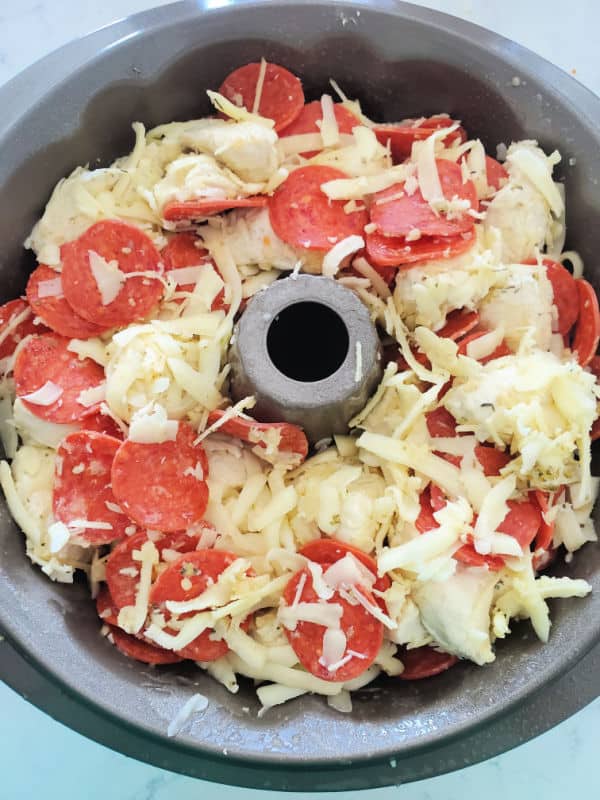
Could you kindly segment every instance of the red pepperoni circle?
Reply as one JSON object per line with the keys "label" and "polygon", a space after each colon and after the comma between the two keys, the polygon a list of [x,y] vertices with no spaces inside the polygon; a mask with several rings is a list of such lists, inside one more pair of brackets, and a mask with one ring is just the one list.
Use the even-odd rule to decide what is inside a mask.
{"label": "red pepperoni circle", "polygon": [[208,217],[234,209],[264,207],[268,204],[268,198],[260,195],[246,198],[216,200],[212,198],[197,198],[185,201],[171,201],[164,206],[162,213],[164,219],[171,222],[191,221]]}
{"label": "red pepperoni circle", "polygon": [[40,264],[30,276],[26,291],[28,301],[35,314],[50,328],[55,332],[68,338],[86,339],[100,335],[106,328],[92,323],[75,312],[66,300],[62,291],[62,281],[61,285],[61,293],[53,296],[40,296],[41,289],[40,284],[50,281],[61,281],[60,273],[58,273],[46,265]]}
{"label": "red pepperoni circle", "polygon": [[[550,507],[551,494],[537,489],[534,493],[535,499],[542,513],[541,522],[539,530],[535,540],[535,550],[550,551],[552,543],[555,525],[554,521],[548,523],[544,518]],[[557,494],[558,497],[562,492],[558,491]]]}
{"label": "red pepperoni circle", "polygon": [[509,512],[498,527],[499,531],[515,538],[524,550],[528,549],[538,532],[542,523],[542,518],[539,506],[530,500],[518,501],[507,500],[507,504],[509,508]]}
{"label": "red pepperoni circle", "polygon": [[105,434],[119,440],[123,440],[123,433],[112,417],[99,410],[84,417],[81,421],[81,430],[88,431],[92,431]]}
{"label": "red pepperoni circle", "polygon": [[85,528],[83,533],[77,534],[77,538],[96,545],[107,543],[120,539],[125,535],[125,528],[131,524],[127,516],[110,508],[118,505],[111,488],[111,469],[114,457],[120,445],[120,441],[104,434],[88,431],[81,431],[70,434],[62,440],[57,452],[57,463],[53,491],[53,514],[57,520],[68,525],[75,520],[87,520],[111,525],[110,529]]}
{"label": "red pepperoni circle", "polygon": [[[458,355],[467,355],[467,349],[469,343],[476,340],[489,333],[489,331],[484,329],[477,329],[461,339],[458,343]],[[495,349],[491,354],[477,360],[484,365],[493,360],[512,354],[512,351],[504,339]]]}
{"label": "red pepperoni circle", "polygon": [[[562,334],[567,334],[576,322],[579,314],[579,298],[577,282],[566,268],[561,264],[550,259],[544,259],[542,263],[546,269],[547,277],[553,288],[553,300],[557,310],[558,321],[554,331]],[[529,259],[523,263],[534,265],[538,263],[536,259]]]}
{"label": "red pepperoni circle", "polygon": [[66,300],[77,313],[94,324],[105,327],[119,327],[145,318],[158,304],[163,293],[163,286],[160,280],[145,276],[138,276],[126,279],[114,300],[105,305],[90,266],[90,252],[95,253],[107,262],[116,262],[122,273],[158,272],[161,264],[160,255],[147,235],[138,228],[117,220],[103,220],[92,225],[76,240],[63,245],[61,251],[63,288]]}
{"label": "red pepperoni circle", "polygon": [[448,653],[442,653],[428,646],[418,647],[420,648],[408,649],[404,648],[398,655],[404,666],[404,671],[398,676],[403,680],[418,680],[435,676],[445,671],[458,662],[458,658]]}
{"label": "red pepperoni circle", "polygon": [[[323,115],[323,110],[321,101],[314,101],[305,105],[297,118],[281,132],[280,138],[296,135],[319,133]],[[340,103],[335,103],[333,109],[339,132],[343,134],[351,134],[354,127],[361,125],[360,120]],[[305,158],[311,158],[320,151],[309,151],[300,154]]]}
{"label": "red pepperoni circle", "polygon": [[500,475],[500,471],[510,462],[511,458],[509,453],[500,450],[491,445],[475,445],[475,456],[481,465],[486,476],[496,476]]}
{"label": "red pepperoni circle", "polygon": [[[238,558],[234,553],[217,550],[201,550],[193,553],[185,554],[169,565],[155,581],[150,594],[150,602],[164,612],[168,620],[169,612],[162,607],[166,601],[185,602],[199,596],[211,585],[217,581],[220,574]],[[177,653],[182,657],[204,662],[215,660],[225,655],[230,649],[224,640],[212,640],[213,630],[206,630]],[[193,612],[182,615],[182,618],[193,616]],[[183,588],[182,582],[187,578],[188,583]]]}
{"label": "red pepperoni circle", "polygon": [[467,566],[487,566],[490,571],[500,571],[505,565],[504,559],[500,556],[490,555],[484,555],[477,553],[471,541],[460,548],[455,552],[453,557],[458,561]]}
{"label": "red pepperoni circle", "polygon": [[[502,523],[497,527],[500,532],[513,536],[525,551],[529,548],[530,544],[534,540],[542,522],[541,514],[536,504],[530,501],[509,501],[507,503],[509,511]],[[454,553],[454,558],[468,566],[486,566],[493,571],[498,571],[504,567],[504,557],[497,555],[483,555],[477,552],[472,540]]]}
{"label": "red pepperoni circle", "polygon": [[408,265],[415,266],[427,261],[450,259],[467,251],[475,244],[476,238],[474,232],[470,231],[456,236],[448,237],[422,237],[415,241],[407,242],[404,237],[389,237],[376,232],[367,234],[366,239],[366,251],[369,259],[375,267],[382,267],[391,266],[400,267]]}
{"label": "red pepperoni circle", "polygon": [[428,485],[419,497],[420,511],[415,521],[415,528],[422,534],[438,528],[439,524],[434,516],[434,511],[439,509],[434,509],[432,502],[431,489]]}
{"label": "red pepperoni circle", "polygon": [[300,549],[299,553],[310,560],[320,564],[326,568],[342,558],[349,553],[364,565],[376,578],[372,589],[384,593],[391,585],[391,580],[388,575],[378,576],[377,564],[374,558],[361,549],[342,541],[330,538],[321,538],[308,543]]}
{"label": "red pepperoni circle", "polygon": [[[202,265],[208,263],[218,272],[217,268],[211,259],[209,252],[201,246],[197,248],[197,244],[202,245],[202,240],[193,233],[189,232],[182,232],[171,237],[168,243],[161,252],[166,272],[182,268]],[[222,289],[215,298],[212,304],[211,310],[228,310],[229,306],[224,302],[224,289]],[[184,292],[193,292],[195,284],[178,285],[178,290]]]}
{"label": "red pepperoni circle", "polygon": [[[124,607],[134,605],[139,578],[140,562],[133,558],[133,551],[140,551],[143,545],[149,538],[146,531],[140,531],[126,537],[113,548],[106,562],[106,582],[112,601],[113,608],[117,611]],[[138,571],[134,575],[134,570]]]}
{"label": "red pepperoni circle", "polygon": [[[268,435],[270,431],[277,430],[280,436],[278,450],[282,452],[291,452],[301,456],[304,461],[308,453],[308,441],[304,432],[301,428],[290,423],[261,423],[251,419],[247,419],[237,416],[228,420],[219,427],[219,431],[251,444],[264,448],[268,447]],[[211,425],[220,420],[226,412],[221,409],[210,412],[207,425]]]}
{"label": "red pepperoni circle", "polygon": [[139,569],[141,563],[133,558],[134,551],[140,551],[145,541],[152,541],[157,549],[161,560],[165,550],[172,550],[179,553],[186,553],[195,551],[199,541],[199,536],[197,532],[153,533],[152,537],[144,530],[128,536],[116,545],[109,555],[106,565],[106,579],[113,605],[117,610],[134,604],[140,574],[135,575],[132,568]]}
{"label": "red pepperoni circle", "polygon": [[426,424],[430,436],[434,438],[442,437],[443,438],[451,438],[457,436],[456,428],[457,424],[456,420],[448,410],[442,406],[434,410],[426,413]]}
{"label": "red pepperoni circle", "polygon": [[[360,604],[352,605],[337,592],[326,603],[342,606],[340,626],[346,637],[346,651],[351,650],[360,654],[363,658],[354,656],[336,670],[331,671],[319,662],[323,652],[323,637],[327,627],[311,622],[299,621],[294,630],[284,629],[289,641],[301,664],[313,675],[327,681],[349,681],[361,675],[373,662],[381,646],[383,639],[383,624],[377,620]],[[300,595],[300,602],[315,603],[319,602],[319,598],[313,587],[311,572],[307,568],[295,574],[288,583],[283,593],[283,601],[288,607],[293,604],[301,576],[305,575],[305,583]],[[360,591],[367,601],[374,604],[376,600],[364,587],[360,587]]]}
{"label": "red pepperoni circle", "polygon": [[177,663],[183,660],[182,657],[172,652],[151,644],[133,635],[126,633],[116,626],[109,626],[110,630],[110,635],[115,646],[122,654],[141,662],[154,665],[169,664]]}
{"label": "red pepperoni circle", "polygon": [[[288,125],[301,113],[304,103],[304,94],[300,80],[285,68],[273,63],[267,63],[258,111],[259,115],[275,121],[275,131],[280,131]],[[218,91],[235,105],[253,111],[257,87],[262,63],[250,63],[237,69],[228,75]]]}
{"label": "red pepperoni circle", "polygon": [[[87,407],[78,401],[82,391],[95,388],[104,381],[104,369],[89,358],[80,359],[76,354],[67,350],[70,340],[53,333],[46,333],[38,336],[32,336],[23,346],[15,359],[14,372],[17,397],[21,398],[27,409],[40,418],[57,423],[70,423],[78,420],[93,412],[93,407]],[[26,400],[24,396],[28,395],[43,387],[48,381],[62,389],[62,394],[50,405],[42,405]]]}
{"label": "red pepperoni circle", "polygon": [[332,167],[315,165],[309,165],[293,171],[274,193],[269,204],[269,211],[272,228],[278,237],[293,247],[324,251],[329,250],[338,242],[351,235],[363,235],[365,225],[369,222],[366,210],[349,213],[344,212],[345,200],[330,200],[321,189],[321,185],[329,181],[346,178],[345,173]]}
{"label": "red pepperoni circle", "polygon": [[342,541],[331,538],[322,538],[313,540],[302,547],[298,552],[313,562],[331,564],[339,560],[349,553],[354,556],[375,575],[377,575],[377,565],[375,559],[363,550]]}
{"label": "red pepperoni circle", "polygon": [[486,179],[488,185],[497,191],[509,177],[508,173],[502,165],[498,161],[487,155],[485,156],[486,165]]}
{"label": "red pepperoni circle", "polygon": [[[375,125],[373,130],[379,142],[385,146],[389,143],[392,156],[394,163],[400,163],[410,157],[413,143],[426,139],[437,130],[451,126],[455,122],[451,119],[441,115],[437,115],[416,123],[410,120],[399,123],[388,123]],[[466,141],[467,136],[465,130],[459,126],[453,133],[443,139],[445,146]]]}
{"label": "red pepperoni circle", "polygon": [[449,314],[443,327],[436,333],[439,337],[452,339],[454,342],[468,333],[479,324],[479,315],[477,311],[462,310],[453,311]]}
{"label": "red pepperoni circle", "polygon": [[[43,326],[34,324],[34,315],[29,308],[27,302],[21,299],[16,299],[8,302],[0,307],[0,359],[11,356],[14,352],[19,342],[27,336],[31,334],[41,333],[45,330]],[[13,329],[9,328],[16,318],[27,311],[29,312],[22,322],[21,322]]]}
{"label": "red pepperoni circle", "polygon": [[[534,539],[542,523],[541,513],[537,505],[529,500],[523,501],[507,501],[509,511],[498,528],[499,531],[512,536],[518,541],[522,548],[526,550]],[[438,528],[439,524],[434,517],[434,513],[445,504],[445,499],[436,487],[429,486],[420,494],[420,512],[415,522],[415,526],[421,534]],[[467,565],[474,566],[480,566],[487,565],[489,569],[496,571],[502,569],[504,565],[504,560],[501,556],[480,554],[475,550],[472,540],[454,552],[454,558]],[[432,494],[435,489],[435,501]]]}
{"label": "red pepperoni circle", "polygon": [[[413,230],[419,230],[422,236],[454,236],[472,231],[475,221],[466,211],[450,218],[443,214],[436,214],[418,189],[412,194],[405,193],[405,183],[397,183],[373,196],[370,211],[371,222],[375,224],[379,233],[389,237],[402,237],[407,235]],[[472,209],[478,210],[478,199],[474,184],[469,180],[463,182],[461,169],[457,164],[444,159],[437,159],[436,163],[443,194],[446,199],[450,201],[455,197],[468,201]]]}
{"label": "red pepperoni circle", "polygon": [[581,365],[585,366],[591,362],[597,350],[600,339],[600,313],[597,295],[593,287],[585,279],[580,279],[576,281],[579,299],[579,317],[574,330],[572,349]]}
{"label": "red pepperoni circle", "polygon": [[193,445],[197,434],[191,426],[180,422],[176,439],[156,444],[143,444],[128,440],[122,443],[116,455],[112,470],[112,487],[118,502],[132,519],[142,526],[167,532],[185,529],[201,521],[208,501],[208,489],[205,477],[208,472],[208,461],[201,445]]}
{"label": "red pepperoni circle", "polygon": [[431,483],[429,487],[430,493],[430,497],[431,507],[434,512],[440,510],[446,506],[447,502],[446,496],[441,488],[435,484]]}
{"label": "red pepperoni circle", "polygon": [[600,356],[594,356],[587,365],[590,371],[596,378],[596,382],[600,381]]}

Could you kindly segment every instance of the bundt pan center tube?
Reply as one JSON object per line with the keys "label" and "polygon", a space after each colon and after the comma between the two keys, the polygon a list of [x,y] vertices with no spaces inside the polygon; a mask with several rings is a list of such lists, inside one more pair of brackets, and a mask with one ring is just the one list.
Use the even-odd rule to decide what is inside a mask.
{"label": "bundt pan center tube", "polygon": [[[319,99],[334,77],[350,97],[360,98],[369,117],[390,122],[445,111],[457,120],[492,153],[496,143],[535,137],[548,153],[558,147],[563,157],[558,172],[566,187],[568,247],[576,247],[586,263],[588,280],[600,288],[600,227],[589,223],[600,215],[600,101],[565,73],[525,49],[490,32],[448,16],[400,2],[251,2],[217,3],[194,0],[143,13],[68,45],[0,88],[0,270],[3,302],[21,294],[35,262],[21,247],[56,183],[81,163],[106,165],[132,148],[131,122],[140,119],[148,128],[169,121],[199,118],[212,112],[203,90],[217,87],[231,70],[264,57],[301,76],[308,101]],[[258,718],[259,705],[251,686],[242,684],[236,696],[191,664],[152,669],[122,659],[99,633],[98,620],[86,586],[53,584],[26,560],[22,535],[3,503],[0,507],[0,627],[7,640],[0,647],[0,675],[56,717],[108,745],[167,768],[226,782],[265,788],[350,790],[402,783],[456,769],[515,746],[555,723],[599,692],[600,548],[593,545],[569,564],[559,564],[557,574],[588,579],[594,592],[576,604],[552,603],[553,625],[549,645],[542,645],[525,622],[510,639],[497,643],[497,661],[483,668],[463,662],[439,677],[411,685],[387,680],[358,695],[352,714],[340,714],[315,697],[303,696]],[[195,691],[207,696],[210,706],[175,739],[165,736],[170,722]],[[343,334],[330,359],[309,359],[306,368],[333,368],[343,349]],[[11,645],[32,665],[37,679],[25,684]],[[272,318],[263,335],[271,326],[294,327],[294,311]],[[303,382],[313,395],[327,378],[312,372]],[[275,346],[270,357],[281,372],[291,365]],[[369,363],[365,340],[361,337],[364,377]],[[327,293],[308,300],[329,308]],[[354,358],[351,330],[348,326],[348,358]]]}
{"label": "bundt pan center tube", "polygon": [[233,399],[237,401],[252,395],[257,399],[252,414],[261,421],[285,421],[302,426],[312,444],[347,431],[349,422],[365,405],[381,377],[381,355],[378,337],[366,307],[351,290],[324,276],[295,275],[274,283],[251,299],[236,328],[229,354],[232,371],[231,387]]}

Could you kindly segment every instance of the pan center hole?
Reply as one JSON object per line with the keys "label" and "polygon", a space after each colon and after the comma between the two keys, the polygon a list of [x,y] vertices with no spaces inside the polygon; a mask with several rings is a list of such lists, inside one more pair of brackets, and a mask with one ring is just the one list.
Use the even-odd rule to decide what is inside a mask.
{"label": "pan center hole", "polygon": [[345,360],[349,347],[349,337],[346,325],[342,319],[334,310],[323,304],[311,301],[302,301],[291,305],[280,312],[271,323],[267,335],[267,350],[272,362],[277,369],[287,377],[300,382],[315,382],[327,378],[336,372]]}

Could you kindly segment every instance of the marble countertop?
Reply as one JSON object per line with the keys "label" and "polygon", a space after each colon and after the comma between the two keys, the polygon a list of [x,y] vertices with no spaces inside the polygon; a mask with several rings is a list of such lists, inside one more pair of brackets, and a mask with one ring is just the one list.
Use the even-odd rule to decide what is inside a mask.
{"label": "marble countertop", "polygon": [[[87,800],[191,800],[211,791],[222,800],[267,800],[267,792],[215,786],[138,763],[86,739],[49,718],[7,688],[0,685],[0,764],[2,768],[0,798],[14,800],[43,796],[47,800],[57,800],[76,787]],[[344,794],[348,798],[389,800],[472,800],[484,796],[488,800],[522,800],[533,795],[552,800],[583,793],[593,798],[600,792],[600,778],[597,770],[600,699],[548,733],[504,755],[468,769],[408,786]],[[479,0],[433,0],[419,4],[456,15],[488,27],[531,48],[570,73],[600,95],[600,60],[597,55],[596,33],[600,19],[600,7],[595,0],[574,0],[569,4],[555,0],[505,0],[502,4]],[[72,39],[127,15],[165,3],[157,0],[103,0],[102,4],[83,0],[21,0],[20,4],[0,0],[0,85],[35,60]],[[226,0],[215,0],[214,5],[220,5]]]}

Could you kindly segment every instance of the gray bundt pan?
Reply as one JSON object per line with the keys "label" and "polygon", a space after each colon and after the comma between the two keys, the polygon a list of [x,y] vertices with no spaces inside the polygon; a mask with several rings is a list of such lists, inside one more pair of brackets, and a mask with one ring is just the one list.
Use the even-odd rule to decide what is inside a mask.
{"label": "gray bundt pan", "polygon": [[[55,183],[78,163],[103,164],[132,147],[131,120],[149,125],[201,116],[210,110],[203,90],[216,87],[231,69],[262,57],[285,65],[302,78],[308,99],[319,97],[333,75],[349,95],[360,98],[369,117],[389,121],[446,110],[492,150],[497,142],[536,137],[546,149],[560,148],[568,201],[569,246],[578,248],[586,262],[590,279],[599,287],[600,217],[600,100],[550,63],[506,39],[457,19],[399,2],[349,3],[215,2],[182,2],[138,15],[98,31],[48,56],[0,89],[0,245],[1,301],[21,293],[34,260],[20,247]],[[554,603],[551,644],[542,647],[525,624],[497,648],[497,662],[483,669],[464,662],[438,678],[412,683],[389,680],[358,696],[350,716],[330,710],[319,697],[302,697],[257,719],[258,704],[249,685],[236,697],[191,666],[151,669],[123,657],[98,635],[99,624],[85,586],[54,585],[26,561],[21,534],[2,503],[0,510],[0,625],[7,640],[0,648],[0,674],[8,683],[49,713],[98,741],[162,767],[222,782],[267,788],[348,790],[404,782],[455,769],[501,752],[545,730],[598,695],[600,679],[600,597],[600,549],[591,544],[558,572],[588,579],[596,591],[587,599]],[[209,709],[175,739],[166,739],[167,724],[195,690],[210,698]]]}

